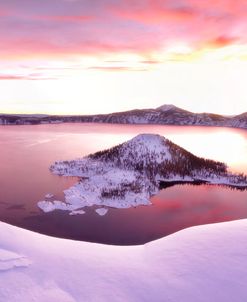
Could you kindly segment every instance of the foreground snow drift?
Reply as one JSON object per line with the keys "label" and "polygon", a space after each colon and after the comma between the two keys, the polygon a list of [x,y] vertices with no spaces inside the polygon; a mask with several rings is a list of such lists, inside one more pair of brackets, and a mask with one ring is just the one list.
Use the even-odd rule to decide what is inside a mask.
{"label": "foreground snow drift", "polygon": [[[21,301],[40,302],[118,301],[139,301],[210,302],[214,301],[221,302],[240,302],[247,301],[247,220],[230,222],[190,228],[164,238],[142,246],[132,246],[128,247],[110,246],[53,238],[14,227],[4,223],[0,223],[0,268],[1,283],[0,290],[0,301],[13,302]],[[9,261],[9,268],[3,269]]]}

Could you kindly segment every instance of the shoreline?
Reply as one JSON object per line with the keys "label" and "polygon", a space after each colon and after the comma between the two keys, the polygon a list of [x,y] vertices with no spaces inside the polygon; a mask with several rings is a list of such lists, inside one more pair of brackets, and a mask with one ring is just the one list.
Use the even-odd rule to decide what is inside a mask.
{"label": "shoreline", "polygon": [[118,209],[124,209],[133,207],[144,206],[148,206],[153,205],[149,198],[156,196],[161,190],[178,185],[193,185],[197,186],[204,185],[220,186],[234,189],[238,190],[243,191],[247,190],[247,184],[238,184],[222,182],[213,182],[209,180],[201,179],[198,178],[194,179],[181,179],[169,180],[167,179],[159,181],[159,186],[158,190],[148,196],[147,192],[142,192],[147,194],[143,196],[134,202],[132,198],[128,203],[127,198],[121,200],[115,198],[109,199],[104,202],[92,202],[88,203],[87,199],[82,203],[80,203],[80,197],[83,197],[83,191],[81,191],[79,195],[77,200],[75,200],[73,194],[73,190],[71,195],[69,194],[73,188],[80,185],[79,183],[64,191],[65,193],[65,202],[58,200],[42,200],[37,203],[38,207],[45,213],[51,212],[57,210],[69,211],[69,215],[73,215],[76,214],[80,215],[85,213],[85,207],[93,207],[91,206],[99,207],[95,210],[98,214],[98,210],[102,209],[106,210],[103,215],[99,214],[101,216],[107,215],[107,209],[111,208]]}

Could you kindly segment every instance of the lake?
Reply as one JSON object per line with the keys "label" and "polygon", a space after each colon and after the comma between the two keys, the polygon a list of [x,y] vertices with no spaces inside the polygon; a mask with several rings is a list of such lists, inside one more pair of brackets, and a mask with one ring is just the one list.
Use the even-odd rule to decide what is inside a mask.
{"label": "lake", "polygon": [[189,185],[177,185],[160,191],[158,195],[151,198],[153,205],[127,209],[110,209],[105,216],[99,216],[95,211],[96,207],[86,208],[86,215],[69,216],[68,212],[56,211],[46,214],[40,211],[37,206],[37,202],[44,199],[45,194],[52,192],[57,200],[64,200],[62,191],[76,183],[77,178],[56,176],[50,173],[49,167],[54,161],[74,159],[100,150],[108,148],[125,141],[141,133],[155,133],[163,135],[177,144],[198,156],[226,162],[232,171],[247,173],[247,130],[225,128],[181,126],[137,125],[85,124],[50,124],[52,125],[16,126],[0,126],[0,220],[21,227],[49,235],[66,238],[102,243],[124,245],[141,244],[167,235],[190,226],[247,218],[247,191],[235,190],[225,187],[206,185],[193,186]]}

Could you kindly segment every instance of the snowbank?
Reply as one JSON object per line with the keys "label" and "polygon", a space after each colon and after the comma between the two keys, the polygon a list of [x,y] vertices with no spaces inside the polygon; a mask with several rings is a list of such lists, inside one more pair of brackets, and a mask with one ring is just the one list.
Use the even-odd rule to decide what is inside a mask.
{"label": "snowbank", "polygon": [[246,288],[247,278],[247,219],[231,222],[190,228],[164,238],[142,246],[134,246],[124,247],[103,245],[52,238],[14,227],[4,223],[0,223],[0,248],[6,252],[0,253],[0,261],[15,259],[28,259],[30,264],[1,271],[0,301],[16,302],[20,301],[37,302],[114,301],[130,302],[134,301],[209,302],[240,302],[247,301],[247,292]]}

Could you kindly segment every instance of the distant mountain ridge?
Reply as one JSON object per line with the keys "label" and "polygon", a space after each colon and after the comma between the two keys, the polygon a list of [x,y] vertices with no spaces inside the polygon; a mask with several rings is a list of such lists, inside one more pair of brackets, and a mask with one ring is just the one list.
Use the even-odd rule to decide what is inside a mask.
{"label": "distant mountain ridge", "polygon": [[75,122],[84,123],[101,123],[124,124],[147,124],[170,125],[187,125],[210,126],[230,127],[247,129],[247,112],[233,116],[226,116],[210,113],[194,113],[177,107],[173,105],[166,104],[155,109],[136,109],[122,112],[118,112],[106,114],[86,115],[73,115],[69,116],[49,115],[40,116],[34,115],[16,115],[0,114],[0,125],[7,125],[39,124],[54,123],[71,123]]}

